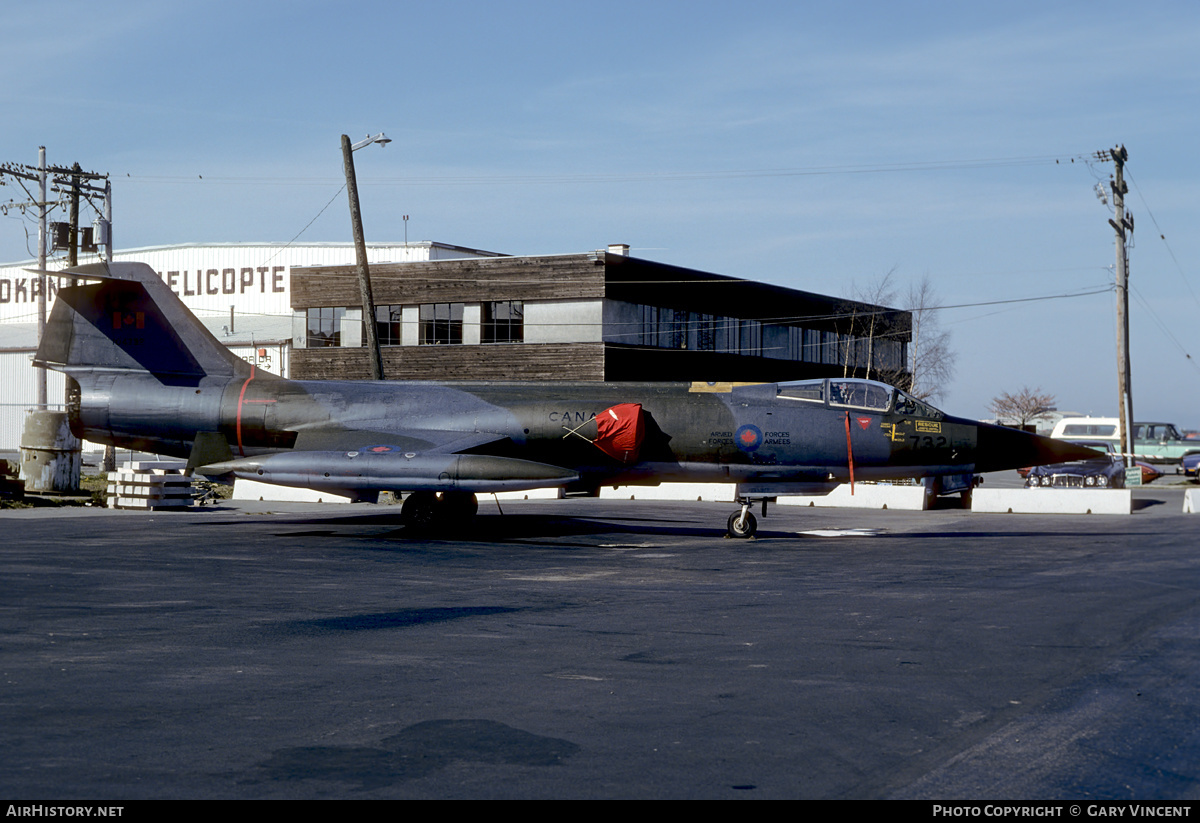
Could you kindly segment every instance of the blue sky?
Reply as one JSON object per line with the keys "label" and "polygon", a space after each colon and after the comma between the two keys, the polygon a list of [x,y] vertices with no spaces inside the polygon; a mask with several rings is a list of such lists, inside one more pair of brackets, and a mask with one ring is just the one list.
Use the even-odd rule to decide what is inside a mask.
{"label": "blue sky", "polygon": [[[927,275],[948,306],[941,316],[959,352],[956,374],[941,403],[952,412],[983,417],[992,396],[1028,385],[1056,394],[1060,407],[1104,415],[1116,412],[1114,297],[1109,293],[1015,304],[971,305],[1100,289],[1112,283],[1113,233],[1093,188],[1113,167],[1086,160],[1094,151],[1125,144],[1137,230],[1131,256],[1135,415],[1199,427],[1200,341],[1188,332],[1200,325],[1200,170],[1195,149],[1200,123],[1200,5],[1193,3],[715,3],[247,2],[149,2],[4,4],[0,18],[6,38],[0,161],[36,164],[38,145],[46,145],[49,161],[113,174],[117,249],[184,242],[289,241],[349,241],[338,137],[385,131],[395,142],[356,153],[366,234],[373,241],[403,240],[405,213],[410,240],[434,240],[517,254],[568,253],[625,241],[637,256],[834,295],[868,287],[892,269],[898,286]],[[27,219],[0,218],[0,261],[23,260],[36,248]],[[12,185],[0,188],[0,200],[24,198]]]}

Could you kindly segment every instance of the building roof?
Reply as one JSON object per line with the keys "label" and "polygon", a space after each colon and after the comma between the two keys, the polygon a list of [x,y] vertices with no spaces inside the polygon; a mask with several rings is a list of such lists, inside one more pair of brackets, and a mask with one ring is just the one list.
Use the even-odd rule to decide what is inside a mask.
{"label": "building roof", "polygon": [[[262,241],[246,241],[242,242],[193,242],[118,249],[114,257],[119,260],[126,256],[150,253],[200,249],[269,248],[297,248],[354,249],[353,242],[309,242],[297,243]],[[496,257],[509,256],[504,253],[482,250],[434,241],[369,242],[365,244],[368,250],[391,248],[427,249],[431,252],[444,251],[462,255],[485,257]],[[37,259],[0,263],[0,269],[11,268],[36,268]],[[100,261],[99,254],[82,254],[79,259],[79,265]],[[61,261],[55,259],[52,264],[61,266]]]}
{"label": "building roof", "polygon": [[[372,287],[376,305],[462,301],[576,299],[607,299],[701,313],[843,331],[848,325],[862,326],[872,314],[877,331],[907,337],[911,315],[906,311],[739,278],[659,263],[600,250],[581,254],[518,256],[381,264],[370,264]],[[349,305],[346,300],[359,293],[354,266],[293,267],[291,299],[293,309]]]}
{"label": "building roof", "polygon": [[885,323],[906,323],[907,313],[901,310],[744,279],[629,257],[604,253],[606,296],[613,299],[712,313],[718,304],[721,308],[719,313],[740,318],[777,321],[827,319],[880,312]]}

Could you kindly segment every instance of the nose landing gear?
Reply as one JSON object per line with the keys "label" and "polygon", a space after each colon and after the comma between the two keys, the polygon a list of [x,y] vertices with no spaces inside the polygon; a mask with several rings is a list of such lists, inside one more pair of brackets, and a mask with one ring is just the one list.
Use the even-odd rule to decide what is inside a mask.
{"label": "nose landing gear", "polygon": [[748,511],[749,505],[745,504],[742,509],[731,514],[728,520],[728,536],[743,539],[752,538],[756,532],[757,524],[756,516]]}
{"label": "nose landing gear", "polygon": [[[753,538],[757,529],[757,520],[754,514],[749,511],[755,500],[751,498],[739,498],[738,502],[742,507],[730,515],[727,524],[727,537],[743,539]],[[760,498],[762,502],[762,515],[766,516],[767,498]]]}

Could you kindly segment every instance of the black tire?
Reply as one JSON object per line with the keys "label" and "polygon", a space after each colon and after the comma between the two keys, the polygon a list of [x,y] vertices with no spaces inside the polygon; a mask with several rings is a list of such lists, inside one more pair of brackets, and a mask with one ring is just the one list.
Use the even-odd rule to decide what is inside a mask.
{"label": "black tire", "polygon": [[435,493],[428,491],[411,492],[405,499],[401,511],[400,519],[405,526],[416,530],[428,530],[434,526],[439,517],[440,509],[439,502]]}
{"label": "black tire", "polygon": [[751,538],[755,535],[757,527],[757,521],[754,515],[747,511],[743,519],[742,513],[738,511],[730,515],[727,526],[729,536],[736,538],[743,539]]}
{"label": "black tire", "polygon": [[475,494],[468,492],[443,492],[438,503],[441,510],[440,515],[449,525],[460,526],[470,521],[478,513],[478,501]]}

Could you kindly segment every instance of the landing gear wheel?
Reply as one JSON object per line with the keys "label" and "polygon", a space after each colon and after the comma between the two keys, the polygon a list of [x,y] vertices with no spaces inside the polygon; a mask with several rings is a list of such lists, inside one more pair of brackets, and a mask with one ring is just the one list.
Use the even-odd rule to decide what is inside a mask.
{"label": "landing gear wheel", "polygon": [[447,524],[453,526],[460,526],[471,520],[478,513],[478,501],[475,494],[468,492],[443,492],[440,497],[438,505],[441,510],[440,515]]}
{"label": "landing gear wheel", "polygon": [[478,502],[475,493],[452,491],[439,494],[431,491],[412,492],[404,501],[400,516],[402,524],[415,531],[426,532],[437,530],[461,528],[469,524],[478,511]]}
{"label": "landing gear wheel", "polygon": [[435,493],[427,491],[421,491],[410,494],[404,501],[401,511],[400,519],[405,526],[417,530],[427,530],[433,527],[439,519],[440,509],[439,502]]}
{"label": "landing gear wheel", "polygon": [[731,537],[743,539],[750,538],[755,535],[757,527],[757,521],[754,515],[747,511],[743,514],[740,510],[730,515],[727,526],[728,533]]}

